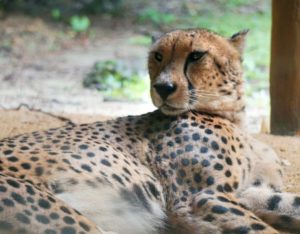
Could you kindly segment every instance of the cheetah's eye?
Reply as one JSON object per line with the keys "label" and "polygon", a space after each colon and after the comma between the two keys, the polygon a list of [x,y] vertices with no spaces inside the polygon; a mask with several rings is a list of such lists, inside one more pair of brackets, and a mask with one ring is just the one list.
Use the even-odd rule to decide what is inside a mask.
{"label": "cheetah's eye", "polygon": [[191,52],[189,55],[189,60],[192,61],[197,61],[201,59],[207,52],[208,51],[193,51],[195,52]]}
{"label": "cheetah's eye", "polygon": [[159,52],[155,52],[154,54],[154,58],[159,62],[161,62],[163,59],[162,53],[161,55]]}

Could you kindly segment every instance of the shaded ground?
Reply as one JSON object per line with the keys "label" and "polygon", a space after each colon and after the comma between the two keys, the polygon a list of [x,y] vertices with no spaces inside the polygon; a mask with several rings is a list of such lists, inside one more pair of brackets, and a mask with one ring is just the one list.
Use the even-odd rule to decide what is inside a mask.
{"label": "shaded ground", "polygon": [[[5,137],[38,130],[42,130],[50,128],[63,126],[69,120],[75,123],[85,123],[109,119],[109,116],[97,115],[71,114],[62,115],[67,119],[62,120],[61,116],[51,116],[45,113],[27,110],[26,108],[22,108],[19,110],[0,111],[0,139]],[[286,189],[291,192],[296,192],[300,193],[300,159],[299,161],[300,153],[300,137],[287,137],[275,136],[264,134],[255,135],[255,137],[273,147],[282,160],[283,167],[285,173]]]}

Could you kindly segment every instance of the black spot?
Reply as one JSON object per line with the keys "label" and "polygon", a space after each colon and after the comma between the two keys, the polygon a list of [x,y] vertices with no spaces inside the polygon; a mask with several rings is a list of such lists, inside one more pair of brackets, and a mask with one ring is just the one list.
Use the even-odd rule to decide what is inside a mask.
{"label": "black spot", "polygon": [[215,171],[216,170],[220,170],[218,171],[223,170],[223,165],[219,163],[216,163],[214,166]]}
{"label": "black spot", "polygon": [[35,170],[35,172],[37,176],[41,176],[43,174],[44,170],[42,167],[36,167]]}
{"label": "black spot", "polygon": [[7,233],[7,231],[11,231],[13,229],[13,225],[10,223],[6,221],[0,220],[0,230],[5,230]]}
{"label": "black spot", "polygon": [[221,140],[224,144],[228,144],[226,143],[228,142],[226,137],[222,136],[221,139]]}
{"label": "black spot", "polygon": [[230,202],[227,198],[222,196],[218,196],[217,198],[219,201],[229,203]]}
{"label": "black spot", "polygon": [[29,224],[30,223],[30,219],[25,215],[21,213],[17,213],[16,215],[16,219],[21,222],[25,224]]}
{"label": "black spot", "polygon": [[61,206],[60,208],[64,213],[71,214],[70,210],[66,207],[65,206]]}
{"label": "black spot", "polygon": [[65,216],[63,219],[63,221],[67,224],[74,224],[75,222],[75,221],[72,217],[68,216]]}
{"label": "black spot", "polygon": [[191,163],[192,161],[192,165],[196,165],[198,162],[199,161],[195,158],[192,158]]}
{"label": "black spot", "polygon": [[228,208],[224,207],[225,206],[216,205],[214,206],[213,206],[211,211],[214,213],[219,214],[223,214],[227,212],[228,212]]}
{"label": "black spot", "polygon": [[57,213],[53,212],[50,214],[50,218],[54,220],[56,220],[60,217],[59,216]]}
{"label": "black spot", "polygon": [[76,230],[72,227],[65,227],[61,229],[61,234],[76,234]]}
{"label": "black spot", "polygon": [[20,186],[20,185],[17,181],[9,179],[7,179],[7,183],[11,186],[15,188],[19,188]]}
{"label": "black spot", "polygon": [[71,157],[75,159],[81,159],[82,157],[81,156],[76,154],[72,154]]}
{"label": "black spot", "polygon": [[6,192],[7,190],[7,188],[1,185],[0,186],[0,192]]}
{"label": "black spot", "polygon": [[8,157],[7,160],[11,162],[17,162],[18,160],[18,158],[14,156],[10,156],[12,157]]}
{"label": "black spot", "polygon": [[26,204],[26,202],[24,198],[20,194],[13,192],[12,191],[11,195],[14,200],[18,203],[24,205]]}
{"label": "black spot", "polygon": [[201,164],[203,167],[207,167],[210,166],[210,162],[206,159],[202,160]]}
{"label": "black spot", "polygon": [[209,222],[211,222],[215,220],[215,219],[212,215],[209,215],[205,216],[203,220]]}
{"label": "black spot", "polygon": [[24,151],[26,150],[29,150],[29,147],[25,146],[20,147],[20,149]]}
{"label": "black spot", "polygon": [[250,232],[250,228],[249,227],[241,226],[242,227],[238,227],[234,229],[230,232],[227,233],[230,234],[228,233],[232,234],[248,234]]}
{"label": "black spot", "polygon": [[295,197],[294,199],[293,206],[297,208],[300,206],[300,197]]}
{"label": "black spot", "polygon": [[258,187],[259,186],[263,183],[258,179],[254,181],[253,185]]}
{"label": "black spot", "polygon": [[57,234],[57,232],[55,230],[51,229],[46,229],[44,233],[45,234]]}
{"label": "black spot", "polygon": [[206,189],[204,193],[210,195],[214,195],[214,191],[210,189],[207,190]]}
{"label": "black spot", "polygon": [[80,145],[79,144],[79,148],[83,150],[86,150],[88,147],[88,145],[84,144]]}
{"label": "black spot", "polygon": [[9,155],[13,153],[13,151],[11,150],[6,150],[2,152],[5,154],[3,155]]}
{"label": "black spot", "polygon": [[18,172],[18,168],[13,166],[10,166],[8,169],[13,172]]}
{"label": "black spot", "polygon": [[195,173],[194,176],[194,180],[196,183],[200,183],[201,181],[201,177],[200,173]]}
{"label": "black spot", "polygon": [[39,222],[43,224],[49,224],[50,222],[50,220],[44,215],[36,215],[36,220]]}
{"label": "black spot", "polygon": [[223,186],[222,185],[218,185],[217,187],[217,191],[222,192],[224,192]]}
{"label": "black spot", "polygon": [[2,200],[2,201],[5,206],[12,207],[14,206],[14,202],[10,199],[9,198],[5,198],[3,199]]}
{"label": "black spot", "polygon": [[92,170],[90,166],[86,164],[82,164],[81,167],[82,169],[88,172],[92,172]]}
{"label": "black spot", "polygon": [[125,167],[123,167],[123,171],[129,175],[131,176],[132,175],[130,171]]}
{"label": "black spot", "polygon": [[88,151],[87,156],[93,158],[91,157],[95,157],[95,154],[93,152],[89,152]]}
{"label": "black spot", "polygon": [[199,200],[197,204],[197,205],[199,208],[206,204],[208,200],[209,199],[204,198],[200,200]]}
{"label": "black spot", "polygon": [[232,161],[230,157],[226,157],[225,160],[225,161],[228,165],[232,165]]}
{"label": "black spot", "polygon": [[51,205],[47,200],[43,199],[39,199],[38,204],[41,208],[48,209],[52,206]]}
{"label": "black spot", "polygon": [[177,134],[181,134],[182,133],[182,129],[177,127],[176,129],[175,127],[174,133]]}
{"label": "black spot", "polygon": [[35,195],[35,192],[31,185],[26,185],[26,192],[30,194],[31,195]]}
{"label": "black spot", "polygon": [[101,162],[103,165],[108,166],[109,166],[110,168],[111,164],[108,160],[104,159],[102,159]]}
{"label": "black spot", "polygon": [[192,138],[195,142],[196,141],[200,140],[200,135],[198,133],[194,133],[193,135],[192,133]]}
{"label": "black spot", "polygon": [[203,137],[202,141],[205,143],[208,142],[209,138],[208,140],[208,137]]}
{"label": "black spot", "polygon": [[112,174],[112,178],[119,182],[120,184],[124,185],[124,183],[121,177],[115,174]]}
{"label": "black spot", "polygon": [[31,165],[28,163],[22,163],[21,166],[23,169],[27,170],[31,168]]}
{"label": "black spot", "polygon": [[207,153],[208,152],[208,148],[203,146],[200,148],[200,153]]}
{"label": "black spot", "polygon": [[281,197],[278,195],[274,195],[268,199],[268,204],[267,202],[268,206],[269,211],[270,210],[274,210],[278,208],[278,205],[281,200]]}
{"label": "black spot", "polygon": [[244,212],[241,211],[241,210],[234,208],[230,208],[230,212],[233,214],[237,215],[238,216],[244,216]]}
{"label": "black spot", "polygon": [[231,186],[227,183],[225,183],[224,187],[223,187],[225,192],[232,192],[233,190]]}
{"label": "black spot", "polygon": [[205,129],[205,133],[209,135],[213,133],[214,132],[210,129]]}
{"label": "black spot", "polygon": [[146,209],[150,211],[151,209],[150,205],[141,188],[139,188],[141,187],[135,184],[133,187],[133,192],[134,192],[141,203]]}
{"label": "black spot", "polygon": [[171,187],[173,192],[177,192],[177,186],[173,183],[172,182]]}
{"label": "black spot", "polygon": [[230,172],[232,171],[226,170],[225,175],[227,177],[231,177],[232,173]]}
{"label": "black spot", "polygon": [[219,146],[217,142],[216,141],[212,141],[211,144],[212,149],[217,150],[219,150]]}
{"label": "black spot", "polygon": [[162,151],[163,149],[163,148],[162,144],[158,144],[156,147],[157,152],[158,151]]}
{"label": "black spot", "polygon": [[86,223],[79,221],[79,225],[86,231],[89,232],[90,230],[90,228]]}
{"label": "black spot", "polygon": [[259,223],[253,223],[252,225],[251,223],[251,228],[256,231],[259,230],[264,230],[266,227],[263,225]]}
{"label": "black spot", "polygon": [[188,166],[189,164],[189,160],[185,158],[181,160],[182,165],[184,166]]}
{"label": "black spot", "polygon": [[186,175],[186,174],[185,170],[180,169],[178,172],[179,172],[180,177],[185,177]]}
{"label": "black spot", "polygon": [[191,152],[193,149],[193,145],[192,145],[188,144],[190,145],[186,145],[185,150],[185,152]]}
{"label": "black spot", "polygon": [[214,184],[215,182],[215,181],[214,177],[210,176],[209,176],[206,181],[207,185],[209,186]]}

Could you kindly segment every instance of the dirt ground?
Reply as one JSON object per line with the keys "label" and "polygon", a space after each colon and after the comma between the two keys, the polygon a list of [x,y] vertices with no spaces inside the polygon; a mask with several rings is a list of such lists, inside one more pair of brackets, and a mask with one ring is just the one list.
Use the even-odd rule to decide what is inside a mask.
{"label": "dirt ground", "polygon": [[[71,121],[75,123],[86,123],[105,120],[113,117],[101,115],[71,114],[57,115],[49,115],[49,114],[37,111],[31,111],[25,108],[22,108],[18,110],[0,110],[0,139],[10,136],[38,130],[42,130],[50,128],[63,126],[67,121]],[[290,137],[276,136],[265,134],[256,134],[255,137],[273,147],[282,160],[282,163],[284,170],[287,191],[300,193],[300,170],[299,172],[300,164],[300,137]]]}

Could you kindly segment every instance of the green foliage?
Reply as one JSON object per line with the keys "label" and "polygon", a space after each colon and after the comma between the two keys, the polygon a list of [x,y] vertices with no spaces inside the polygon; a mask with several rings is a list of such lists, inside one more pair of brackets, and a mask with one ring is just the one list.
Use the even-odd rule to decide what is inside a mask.
{"label": "green foliage", "polygon": [[169,24],[171,24],[175,22],[175,15],[170,13],[163,13],[153,8],[145,8],[144,11],[143,9],[139,15],[139,18],[140,22],[144,23],[145,22],[150,22],[155,25],[158,26]]}
{"label": "green foliage", "polygon": [[233,8],[248,4],[252,2],[253,4],[253,0],[219,0],[220,2],[224,4],[226,8]]}
{"label": "green foliage", "polygon": [[151,37],[144,35],[137,35],[132,37],[128,40],[129,45],[130,44],[140,45],[143,46],[147,46],[151,45],[152,41]]}
{"label": "green foliage", "polygon": [[143,95],[145,94],[145,90],[147,90],[147,84],[146,79],[141,78],[141,77],[137,72],[130,70],[121,62],[113,60],[105,60],[107,61],[96,62],[90,72],[83,81],[83,85],[86,87],[93,87],[100,91],[107,97],[120,100],[125,99],[123,98],[134,100],[138,99],[142,99]]}
{"label": "green foliage", "polygon": [[51,15],[53,19],[58,20],[61,18],[61,13],[60,9],[56,8],[53,8],[51,11]]}
{"label": "green foliage", "polygon": [[90,25],[90,21],[88,17],[86,16],[79,16],[75,15],[70,18],[70,24],[73,31],[78,32],[86,32],[88,29]]}

